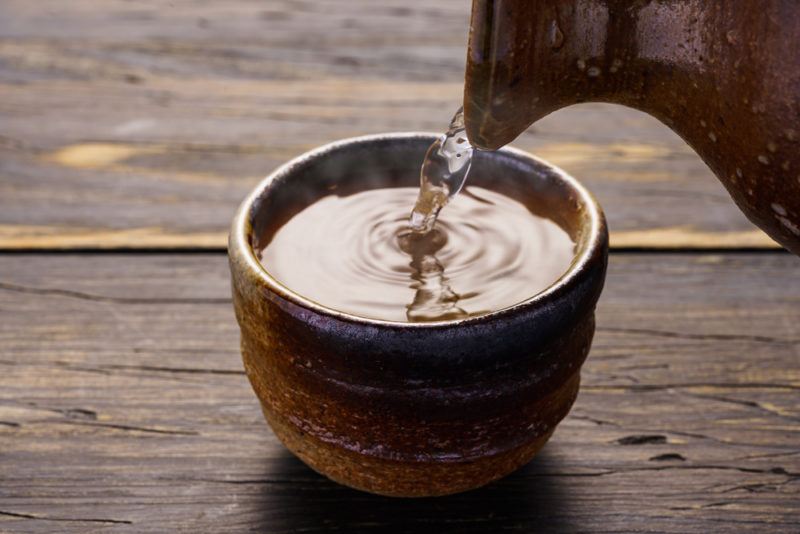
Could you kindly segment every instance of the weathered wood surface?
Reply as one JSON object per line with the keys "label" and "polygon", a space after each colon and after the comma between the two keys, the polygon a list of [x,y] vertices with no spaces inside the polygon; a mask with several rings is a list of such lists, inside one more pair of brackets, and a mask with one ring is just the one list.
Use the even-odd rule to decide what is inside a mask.
{"label": "weathered wood surface", "polygon": [[[613,256],[608,284],[599,308],[597,335],[578,403],[540,456],[522,471],[483,490],[443,499],[413,501],[381,499],[342,488],[311,472],[282,448],[264,424],[241,367],[224,255],[157,254],[0,254],[0,532],[293,532],[298,531],[521,532],[798,532],[800,517],[800,260],[779,253],[735,254],[623,254]],[[125,248],[222,248],[233,209],[260,177],[291,157],[329,140],[382,131],[441,130],[460,100],[469,0],[304,0],[246,1],[3,0],[0,4],[0,249]],[[770,248],[773,243],[745,220],[701,161],[668,129],[641,113],[599,104],[557,112],[516,143],[567,169],[595,191],[608,213],[614,246],[653,248]]]}
{"label": "weathered wood surface", "polygon": [[383,499],[344,489],[311,472],[280,447],[264,423],[241,367],[224,255],[0,255],[0,531],[5,532],[277,532],[316,531],[499,532],[799,532],[800,521],[800,260],[782,253],[728,255],[657,254],[612,256],[607,287],[599,307],[597,335],[577,404],[541,455],[522,471],[485,489],[449,498],[416,501]]}
{"label": "weathered wood surface", "polygon": [[[349,136],[387,131],[442,130],[460,101],[470,0],[350,0],[200,1],[4,0],[0,5],[0,249],[155,247],[222,248],[233,209],[260,178],[288,159],[322,143]],[[747,222],[702,162],[677,136],[653,119],[635,111],[601,105],[588,105],[557,112],[519,139],[517,145],[562,166],[586,183],[597,195],[608,213],[614,247],[774,247],[773,242]]]}

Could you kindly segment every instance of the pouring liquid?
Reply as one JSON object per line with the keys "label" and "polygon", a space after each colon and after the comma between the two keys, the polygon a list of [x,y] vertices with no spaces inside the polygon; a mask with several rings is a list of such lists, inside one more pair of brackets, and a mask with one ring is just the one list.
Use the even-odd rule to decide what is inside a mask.
{"label": "pouring liquid", "polygon": [[420,191],[415,205],[409,218],[409,226],[415,233],[429,233],[433,228],[440,211],[463,187],[470,171],[474,149],[467,139],[462,106],[456,113],[451,121],[448,131],[437,139],[427,151],[420,173]]}
{"label": "pouring liquid", "polygon": [[[567,269],[573,259],[575,245],[567,232],[553,221],[533,214],[523,203],[500,193],[479,187],[465,187],[474,151],[465,134],[463,114],[459,109],[446,132],[429,147],[420,174],[420,188],[404,187],[370,189],[347,195],[328,194],[299,212],[270,236],[262,236],[257,255],[265,269],[282,284],[302,296],[330,308],[362,317],[401,322],[424,322],[454,320],[481,315],[511,306],[550,287]],[[446,217],[436,220],[443,207],[449,204]],[[414,204],[409,218],[408,206]]]}

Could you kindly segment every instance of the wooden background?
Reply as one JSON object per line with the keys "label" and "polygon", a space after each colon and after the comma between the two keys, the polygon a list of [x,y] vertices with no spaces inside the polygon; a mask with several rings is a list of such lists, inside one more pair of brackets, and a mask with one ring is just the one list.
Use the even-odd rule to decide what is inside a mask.
{"label": "wooden background", "polygon": [[589,186],[607,210],[613,247],[608,284],[598,309],[598,331],[577,405],[539,457],[517,474],[481,490],[447,498],[411,501],[380,498],[344,489],[311,472],[281,447],[264,423],[241,368],[224,251],[228,223],[237,204],[260,178],[280,163],[322,143],[349,136],[388,131],[442,130],[460,100],[469,6],[468,0],[233,0],[214,2],[199,0],[1,0],[0,5],[0,532],[362,532],[534,532],[800,532],[800,264],[747,222],[697,156],[668,129],[642,113],[605,105],[580,105],[547,117],[514,143],[563,167]]}

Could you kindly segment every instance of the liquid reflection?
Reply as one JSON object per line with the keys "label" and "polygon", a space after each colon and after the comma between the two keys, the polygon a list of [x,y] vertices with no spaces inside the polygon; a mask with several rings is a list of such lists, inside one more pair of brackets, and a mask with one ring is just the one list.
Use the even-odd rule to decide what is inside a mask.
{"label": "liquid reflection", "polygon": [[417,322],[441,320],[452,320],[467,317],[471,314],[457,306],[460,296],[451,289],[448,279],[445,275],[445,268],[435,255],[447,242],[446,234],[440,230],[435,228],[427,233],[421,234],[411,231],[401,233],[398,237],[399,247],[410,256],[411,277],[413,281],[410,287],[416,290],[413,301],[407,306],[407,317],[410,322]]}

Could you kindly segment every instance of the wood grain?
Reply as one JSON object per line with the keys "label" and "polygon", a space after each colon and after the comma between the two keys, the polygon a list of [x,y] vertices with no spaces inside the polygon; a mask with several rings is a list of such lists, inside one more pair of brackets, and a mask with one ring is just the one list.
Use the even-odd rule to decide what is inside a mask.
{"label": "wood grain", "polygon": [[800,291],[797,258],[778,253],[728,255],[663,254],[613,254],[606,289],[598,310],[598,330],[577,404],[540,456],[522,471],[485,489],[449,498],[413,501],[383,499],[344,489],[309,471],[280,446],[262,421],[257,402],[241,369],[225,255],[47,254],[0,255],[0,532],[296,532],[300,531],[399,532],[797,532],[800,526]]}
{"label": "wood grain", "polygon": [[[241,367],[225,257],[220,254],[0,254],[0,532],[361,532],[797,532],[800,528],[800,294],[798,259],[779,253],[731,254],[615,254],[598,314],[598,330],[577,405],[539,457],[520,472],[482,490],[448,498],[412,501],[383,499],[341,488],[312,472],[286,452],[266,427]],[[302,0],[246,1],[3,0],[0,4],[0,249],[222,249],[234,207],[263,175],[288,159],[322,143],[350,136],[386,131],[443,129],[461,95],[469,0]],[[774,248],[774,244],[745,220],[701,161],[669,129],[639,112],[606,105],[584,105],[558,112],[524,134],[516,144],[561,166],[589,185],[605,207],[616,248]]]}
{"label": "wood grain", "polygon": [[[0,7],[0,249],[92,248],[223,248],[229,221],[236,206],[259,179],[281,163],[317,145],[345,137],[388,131],[417,130],[442,131],[461,98],[470,0],[444,0],[434,3],[417,0],[276,0],[271,2],[178,0],[172,2],[107,0],[100,7],[96,0],[5,0]],[[515,143],[572,172],[595,192],[608,214],[614,247],[774,248],[775,244],[745,220],[702,162],[676,135],[652,118],[636,111],[605,105],[586,105],[563,110],[540,122]]]}

